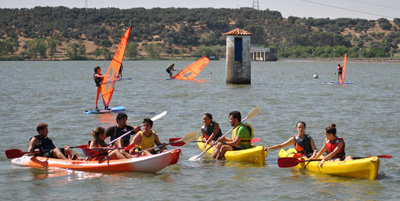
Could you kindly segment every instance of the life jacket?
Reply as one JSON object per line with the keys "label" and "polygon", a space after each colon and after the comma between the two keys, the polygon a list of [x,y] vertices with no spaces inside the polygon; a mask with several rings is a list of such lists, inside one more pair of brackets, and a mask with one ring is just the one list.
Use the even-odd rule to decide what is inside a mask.
{"label": "life jacket", "polygon": [[150,136],[146,136],[143,131],[139,131],[138,133],[139,133],[141,137],[141,141],[139,145],[136,145],[136,147],[140,149],[141,150],[142,150],[154,147],[155,141],[155,133],[152,129],[151,132]]}
{"label": "life jacket", "polygon": [[38,140],[38,144],[34,147],[34,149],[38,149],[40,150],[40,154],[36,154],[41,156],[45,153],[50,151],[56,148],[54,144],[50,138],[41,136],[42,135],[35,135],[37,136],[33,136]]}
{"label": "life jacket", "polygon": [[338,65],[337,70],[339,73],[342,73],[343,69],[340,65],[339,67]]}
{"label": "life jacket", "polygon": [[245,137],[245,139],[242,135],[239,145],[244,147],[247,148],[252,148],[251,139],[253,139],[254,135],[253,129],[251,125],[247,123],[243,124],[244,123],[239,123],[239,124],[234,130],[233,128],[232,135],[232,139],[234,140],[236,139],[238,134],[237,135],[238,130],[242,127],[248,128],[250,132],[250,136]]}
{"label": "life jacket", "polygon": [[307,156],[313,153],[314,149],[313,151],[311,144],[311,140],[310,136],[306,134],[304,138],[300,138],[299,135],[294,136],[295,142],[295,144],[294,145],[297,152]]}
{"label": "life jacket", "polygon": [[[96,85],[96,87],[102,86],[101,85],[101,83],[103,79],[104,78],[96,77],[95,76],[96,73],[93,74],[94,81]],[[100,73],[99,75],[104,75]]]}
{"label": "life jacket", "polygon": [[341,158],[345,157],[345,143],[343,139],[343,138],[338,137],[337,139],[333,141],[327,140],[325,141],[326,153],[327,154],[328,154],[334,151],[334,149],[338,146],[340,142],[343,142],[343,148],[334,156],[331,158]]}
{"label": "life jacket", "polygon": [[[89,149],[89,148],[91,141],[89,141],[87,149],[82,149],[85,154],[86,155],[87,155],[89,160],[98,160],[102,159],[109,154],[107,150],[103,150]],[[98,147],[107,147],[107,145],[104,140],[102,140],[96,139],[95,141]]]}
{"label": "life jacket", "polygon": [[[208,127],[207,128],[204,124],[203,127],[202,127],[203,129],[203,137],[206,139],[208,139],[214,131],[215,122],[212,121]],[[216,135],[212,140],[216,141],[218,138],[222,136],[222,133],[220,128],[218,132]]]}

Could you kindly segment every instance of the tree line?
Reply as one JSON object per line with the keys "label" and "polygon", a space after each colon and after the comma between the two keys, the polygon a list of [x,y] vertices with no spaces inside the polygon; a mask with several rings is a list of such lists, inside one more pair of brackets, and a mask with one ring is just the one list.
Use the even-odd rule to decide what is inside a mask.
{"label": "tree line", "polygon": [[[252,44],[267,47],[278,48],[280,57],[325,57],[334,55],[340,56],[342,49],[355,53],[348,54],[357,57],[387,57],[398,51],[400,40],[400,19],[396,18],[392,21],[383,18],[376,20],[355,19],[345,18],[336,19],[322,18],[302,18],[290,16],[286,20],[278,11],[262,10],[257,10],[250,8],[230,9],[198,8],[194,9],[182,8],[158,8],[148,9],[142,8],[122,9],[112,8],[92,9],[57,7],[36,7],[32,9],[0,9],[0,54],[4,57],[10,57],[17,54],[18,58],[27,59],[52,59],[59,52],[70,59],[96,59],[100,58],[109,59],[112,53],[110,51],[119,43],[121,36],[129,25],[133,26],[126,55],[130,58],[149,57],[153,58],[182,56],[183,55],[200,56],[205,55],[210,56],[224,53],[225,38],[223,34],[235,28],[241,28],[252,32]],[[90,52],[86,50],[89,41],[96,46],[95,50]]]}

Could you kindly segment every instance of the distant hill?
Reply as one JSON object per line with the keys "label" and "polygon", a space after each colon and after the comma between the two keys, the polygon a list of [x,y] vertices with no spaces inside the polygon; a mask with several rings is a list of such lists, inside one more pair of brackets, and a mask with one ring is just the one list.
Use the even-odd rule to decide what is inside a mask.
{"label": "distant hill", "polygon": [[[75,54],[76,58],[100,58],[102,54],[110,56],[115,49],[124,31],[132,24],[133,28],[129,41],[134,41],[138,52],[132,56],[137,58],[154,56],[147,47],[153,43],[157,44],[157,57],[193,56],[198,47],[220,47],[212,50],[217,54],[223,54],[223,48],[225,41],[223,34],[235,28],[243,28],[253,33],[252,44],[276,48],[280,50],[280,57],[307,57],[311,55],[319,57],[329,57],[333,52],[329,50],[335,47],[335,53],[339,56],[349,51],[354,51],[353,57],[357,57],[360,50],[369,51],[378,51],[382,53],[368,56],[386,57],[400,48],[400,18],[395,18],[392,22],[386,19],[372,20],[343,18],[339,19],[321,19],[290,17],[286,19],[277,11],[263,10],[256,10],[251,8],[229,9],[199,8],[195,9],[181,8],[159,8],[147,9],[143,8],[123,9],[112,8],[96,9],[84,9],[60,7],[36,7],[32,9],[0,9],[0,39],[1,55],[19,55],[25,58],[31,59],[32,55],[41,55],[40,59],[56,58],[61,59],[72,58],[70,54]],[[290,52],[296,48],[300,50],[297,55]],[[46,52],[40,53],[40,43]],[[51,48],[49,44],[53,44],[53,54],[49,52]],[[318,53],[321,51],[329,51],[329,53]],[[48,42],[49,37],[55,40]],[[363,52],[364,56],[368,57],[367,53]]]}

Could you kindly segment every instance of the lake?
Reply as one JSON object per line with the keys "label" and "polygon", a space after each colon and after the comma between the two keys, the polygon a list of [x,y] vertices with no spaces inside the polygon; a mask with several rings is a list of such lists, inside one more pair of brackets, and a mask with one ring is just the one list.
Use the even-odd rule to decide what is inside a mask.
{"label": "lake", "polygon": [[[91,173],[58,169],[49,170],[25,168],[13,166],[4,154],[0,154],[0,200],[144,200],[229,200],[233,199],[272,200],[400,200],[400,163],[396,154],[400,152],[400,78],[400,63],[373,63],[353,62],[348,58],[345,80],[355,83],[342,86],[320,84],[325,82],[338,80],[334,72],[339,61],[328,62],[299,60],[272,62],[252,62],[252,85],[225,85],[225,61],[211,61],[198,77],[207,82],[197,82],[169,80],[165,68],[170,63],[175,63],[175,69],[181,69],[194,61],[124,61],[123,77],[129,77],[133,79],[118,82],[110,106],[126,105],[129,125],[139,125],[144,117],[152,117],[163,111],[168,111],[168,115],[154,122],[153,128],[163,142],[172,137],[181,137],[193,131],[200,131],[203,113],[209,112],[220,125],[223,133],[231,128],[228,119],[229,112],[239,110],[243,117],[258,104],[262,107],[261,112],[247,123],[252,123],[256,138],[262,138],[258,145],[269,146],[283,142],[296,134],[295,123],[304,120],[307,124],[306,132],[312,136],[318,148],[322,147],[324,138],[323,129],[333,122],[337,124],[338,134],[346,140],[346,155],[363,156],[390,154],[393,159],[381,159],[378,179],[374,181],[344,178],[310,173],[288,168],[279,168],[276,161],[279,150],[271,150],[268,154],[265,166],[225,161],[214,161],[207,155],[197,162],[187,161],[190,157],[201,153],[194,142],[181,147],[183,155],[177,165],[170,166],[156,174],[134,173]],[[69,145],[74,146],[84,144],[91,139],[91,130],[98,126],[108,127],[114,125],[116,114],[91,115],[83,114],[85,110],[94,109],[95,85],[92,76],[94,67],[100,65],[105,73],[110,61],[2,61],[0,65],[1,91],[0,124],[2,128],[0,146],[1,151],[14,148],[27,150],[29,138],[36,135],[36,125],[40,122],[49,123],[49,136],[57,146]],[[319,74],[319,79],[312,79],[315,72]]]}

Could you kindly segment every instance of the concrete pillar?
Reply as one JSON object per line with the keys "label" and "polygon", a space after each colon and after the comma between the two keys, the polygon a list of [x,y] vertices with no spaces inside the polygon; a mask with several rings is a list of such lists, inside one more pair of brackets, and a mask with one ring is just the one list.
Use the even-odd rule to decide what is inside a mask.
{"label": "concrete pillar", "polygon": [[[251,84],[251,50],[250,52],[251,45],[250,41],[251,37],[251,33],[241,29],[235,29],[231,31],[226,33],[225,32],[226,40],[226,84]],[[255,56],[257,57],[257,52]]]}

